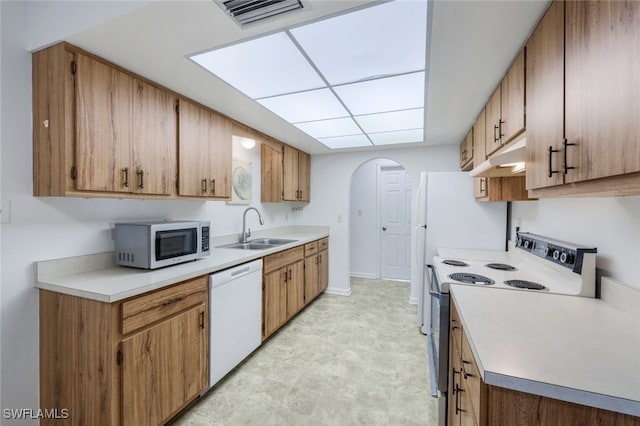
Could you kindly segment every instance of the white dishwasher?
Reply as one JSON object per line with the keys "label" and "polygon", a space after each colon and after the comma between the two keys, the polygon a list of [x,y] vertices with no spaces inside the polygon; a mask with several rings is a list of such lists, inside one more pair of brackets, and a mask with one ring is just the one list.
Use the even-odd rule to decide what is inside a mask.
{"label": "white dishwasher", "polygon": [[210,326],[210,362],[209,366],[210,378],[209,387],[214,385],[258,347],[261,343],[262,305],[262,260],[257,260],[210,275],[210,298],[209,302]]}

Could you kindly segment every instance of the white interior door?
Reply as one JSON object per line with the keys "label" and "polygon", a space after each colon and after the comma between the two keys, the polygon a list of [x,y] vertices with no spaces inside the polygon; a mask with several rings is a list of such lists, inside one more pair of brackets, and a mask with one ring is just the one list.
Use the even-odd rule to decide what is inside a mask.
{"label": "white interior door", "polygon": [[411,227],[411,187],[408,173],[400,166],[383,166],[380,170],[380,232],[381,236],[380,265],[381,269],[380,274],[382,279],[410,280]]}

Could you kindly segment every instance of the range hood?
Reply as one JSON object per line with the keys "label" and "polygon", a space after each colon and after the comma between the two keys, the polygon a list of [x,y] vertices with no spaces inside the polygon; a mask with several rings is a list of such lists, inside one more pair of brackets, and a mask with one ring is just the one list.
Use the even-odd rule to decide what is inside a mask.
{"label": "range hood", "polygon": [[469,174],[474,177],[478,177],[513,176],[525,172],[526,150],[526,136],[522,138],[502,151],[492,155],[491,157],[470,171]]}

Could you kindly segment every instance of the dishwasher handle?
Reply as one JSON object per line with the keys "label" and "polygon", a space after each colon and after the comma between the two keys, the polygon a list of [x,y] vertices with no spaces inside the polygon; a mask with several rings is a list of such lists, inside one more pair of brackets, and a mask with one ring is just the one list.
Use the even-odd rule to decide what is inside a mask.
{"label": "dishwasher handle", "polygon": [[258,260],[236,266],[210,275],[210,283],[213,288],[221,286],[250,274],[261,273],[262,269],[262,259]]}

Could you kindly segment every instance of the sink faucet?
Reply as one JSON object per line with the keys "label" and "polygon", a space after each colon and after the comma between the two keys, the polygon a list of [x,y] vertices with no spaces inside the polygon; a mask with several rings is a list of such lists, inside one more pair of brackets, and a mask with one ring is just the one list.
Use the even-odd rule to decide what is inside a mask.
{"label": "sink faucet", "polygon": [[242,243],[246,243],[248,239],[251,235],[251,232],[249,228],[247,231],[246,224],[246,216],[248,211],[253,210],[258,214],[260,225],[264,225],[264,222],[262,217],[259,211],[254,207],[249,207],[244,211],[243,216],[243,224],[241,237],[240,242]]}

